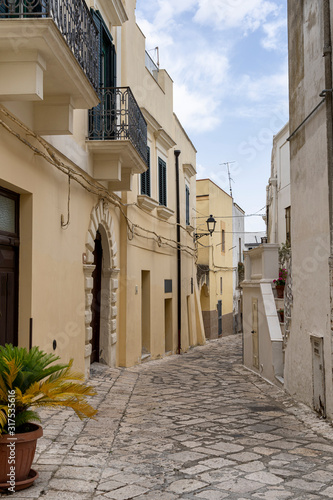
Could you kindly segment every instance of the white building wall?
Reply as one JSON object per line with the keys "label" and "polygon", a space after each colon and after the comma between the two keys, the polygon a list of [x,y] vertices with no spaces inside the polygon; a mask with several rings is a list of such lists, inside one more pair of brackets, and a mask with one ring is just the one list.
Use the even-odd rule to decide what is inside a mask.
{"label": "white building wall", "polygon": [[241,303],[242,293],[239,287],[238,272],[238,262],[244,262],[243,253],[245,249],[245,236],[244,211],[235,203],[233,203],[233,269],[234,267],[233,276],[233,329],[234,333],[240,332],[242,327],[241,322],[241,317],[242,305]]}
{"label": "white building wall", "polygon": [[273,143],[271,169],[271,174],[267,188],[268,225],[267,232],[268,242],[281,244],[286,242],[287,237],[286,232],[286,208],[291,207],[290,182],[290,147],[287,139],[289,135],[289,125],[288,123],[274,136]]}

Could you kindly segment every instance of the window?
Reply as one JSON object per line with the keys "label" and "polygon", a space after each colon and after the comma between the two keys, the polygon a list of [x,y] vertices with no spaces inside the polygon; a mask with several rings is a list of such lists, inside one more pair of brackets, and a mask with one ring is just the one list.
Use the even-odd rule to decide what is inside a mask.
{"label": "window", "polygon": [[14,235],[18,236],[19,226],[19,221],[18,217],[19,209],[19,195],[16,194],[1,188],[0,189],[0,233],[6,235]]}
{"label": "window", "polygon": [[190,191],[189,186],[186,185],[186,225],[189,226],[190,224]]}
{"label": "window", "polygon": [[290,206],[285,209],[286,228],[286,240],[290,245],[291,241],[291,208]]}
{"label": "window", "polygon": [[116,106],[117,94],[114,89],[117,85],[116,76],[116,54],[115,47],[112,36],[99,11],[91,10],[92,16],[98,31],[99,45],[98,71],[99,73],[99,93],[100,103],[89,112],[89,138],[96,140],[99,139],[108,140],[117,138]]}
{"label": "window", "polygon": [[148,168],[145,172],[141,174],[141,194],[144,195],[151,196],[151,192],[150,173],[150,147],[147,147],[147,164]]}
{"label": "window", "polygon": [[166,175],[166,162],[159,157],[158,160],[158,167],[159,189],[159,204],[165,206],[167,206],[167,191],[166,180],[167,182]]}
{"label": "window", "polygon": [[223,292],[223,279],[224,278],[220,277],[220,294],[224,293]]}
{"label": "window", "polygon": [[222,235],[221,248],[221,252],[224,253],[225,253],[225,231],[226,230],[222,229]]}
{"label": "window", "polygon": [[238,262],[242,262],[243,261],[242,254],[242,241],[240,237],[239,239],[239,253]]}

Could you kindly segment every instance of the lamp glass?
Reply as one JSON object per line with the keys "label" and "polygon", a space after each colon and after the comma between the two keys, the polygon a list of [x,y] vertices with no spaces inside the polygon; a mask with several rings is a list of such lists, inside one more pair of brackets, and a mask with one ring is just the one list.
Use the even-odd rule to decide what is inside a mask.
{"label": "lamp glass", "polygon": [[216,224],[216,220],[214,219],[212,215],[210,215],[206,222],[207,223],[207,227],[210,234],[212,234],[214,232]]}

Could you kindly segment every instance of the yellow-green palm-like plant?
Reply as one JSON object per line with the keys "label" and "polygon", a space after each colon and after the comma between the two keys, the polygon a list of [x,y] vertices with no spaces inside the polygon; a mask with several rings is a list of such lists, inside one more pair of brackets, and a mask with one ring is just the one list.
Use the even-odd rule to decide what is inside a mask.
{"label": "yellow-green palm-like plant", "polygon": [[30,350],[23,348],[13,347],[10,343],[0,347],[0,435],[8,433],[8,428],[15,429],[15,433],[26,432],[29,428],[29,423],[33,421],[41,421],[36,409],[44,407],[69,407],[73,409],[80,419],[89,418],[94,418],[97,412],[87,401],[87,396],[92,396],[96,394],[95,390],[84,382],[83,374],[72,371],[73,360],[66,364],[55,364],[60,358],[54,355],[43,352],[38,347],[34,347]]}

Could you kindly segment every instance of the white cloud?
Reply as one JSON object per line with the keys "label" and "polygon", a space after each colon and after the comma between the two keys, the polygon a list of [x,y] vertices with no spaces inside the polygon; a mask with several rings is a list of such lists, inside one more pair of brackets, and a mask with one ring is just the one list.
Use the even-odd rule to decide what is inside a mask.
{"label": "white cloud", "polygon": [[248,75],[244,75],[235,90],[238,95],[241,95],[244,100],[248,100],[254,102],[270,102],[278,97],[287,98],[288,92],[288,68],[284,66],[277,72],[275,74],[265,75],[258,78],[254,78]]}
{"label": "white cloud", "polygon": [[221,120],[220,116],[218,114],[218,109],[220,102],[215,98],[217,97],[208,94],[204,96],[202,93],[195,90],[191,90],[185,85],[179,85],[175,84],[174,91],[174,107],[183,126],[189,131],[196,131],[197,133],[206,132],[214,129],[220,124]]}
{"label": "white cloud", "polygon": [[276,3],[271,1],[265,0],[198,0],[199,7],[193,19],[201,24],[212,26],[218,29],[232,28],[241,27],[244,32],[251,31],[255,31],[269,16],[278,12],[278,7]]}
{"label": "white cloud", "polygon": [[286,49],[286,45],[281,46],[281,42],[282,34],[286,29],[287,24],[287,20],[283,17],[271,22],[267,23],[263,25],[263,29],[265,36],[261,42],[263,47],[268,50],[282,50]]}

